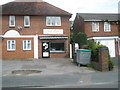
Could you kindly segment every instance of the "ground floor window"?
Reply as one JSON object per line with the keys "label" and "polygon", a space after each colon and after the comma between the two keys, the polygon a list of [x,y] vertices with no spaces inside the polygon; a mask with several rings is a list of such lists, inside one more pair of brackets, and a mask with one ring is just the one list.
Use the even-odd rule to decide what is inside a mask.
{"label": "ground floor window", "polygon": [[50,42],[50,52],[56,52],[60,53],[65,52],[65,46],[64,42]]}
{"label": "ground floor window", "polygon": [[23,40],[23,50],[31,50],[31,40]]}
{"label": "ground floor window", "polygon": [[15,50],[15,40],[7,40],[7,50]]}

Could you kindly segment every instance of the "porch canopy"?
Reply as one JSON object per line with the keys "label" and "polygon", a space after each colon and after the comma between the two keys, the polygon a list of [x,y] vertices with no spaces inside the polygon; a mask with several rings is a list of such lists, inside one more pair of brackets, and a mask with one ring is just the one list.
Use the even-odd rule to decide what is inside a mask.
{"label": "porch canopy", "polygon": [[68,39],[68,36],[39,36],[39,39],[43,40],[54,39]]}

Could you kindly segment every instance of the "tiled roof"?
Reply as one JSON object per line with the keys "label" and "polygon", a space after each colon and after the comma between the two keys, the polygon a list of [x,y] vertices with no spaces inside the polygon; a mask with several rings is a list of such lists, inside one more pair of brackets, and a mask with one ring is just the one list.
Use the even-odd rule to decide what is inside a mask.
{"label": "tiled roof", "polygon": [[84,20],[103,20],[114,21],[118,21],[118,14],[114,14],[113,12],[113,14],[109,13],[77,13],[77,16],[81,16]]}
{"label": "tiled roof", "polygon": [[39,2],[12,2],[2,5],[2,14],[5,15],[65,15],[70,16],[72,15],[68,12],[63,10],[48,3],[43,1]]}

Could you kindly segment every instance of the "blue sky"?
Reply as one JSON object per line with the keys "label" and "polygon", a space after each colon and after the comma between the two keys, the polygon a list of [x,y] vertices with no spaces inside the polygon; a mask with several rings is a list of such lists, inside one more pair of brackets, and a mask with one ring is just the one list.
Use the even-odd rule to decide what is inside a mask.
{"label": "blue sky", "polygon": [[[65,10],[73,14],[72,20],[73,18],[74,20],[74,18],[77,12],[78,13],[118,13],[118,3],[120,0],[43,0],[45,1],[60,8]],[[0,2],[0,6],[1,5],[8,2],[13,1],[15,0],[1,0]]]}

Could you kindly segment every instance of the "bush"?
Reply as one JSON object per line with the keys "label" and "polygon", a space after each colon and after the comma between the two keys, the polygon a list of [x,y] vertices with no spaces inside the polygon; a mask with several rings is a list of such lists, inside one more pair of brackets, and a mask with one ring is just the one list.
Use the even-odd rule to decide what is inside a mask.
{"label": "bush", "polygon": [[114,66],[114,63],[110,58],[109,63],[109,71],[113,70]]}
{"label": "bush", "polygon": [[[88,40],[87,45],[90,47],[88,48],[92,50],[92,56],[91,54],[92,61],[96,61],[97,63],[98,59],[98,48],[101,47],[107,47],[103,45],[101,45],[97,43],[92,40]],[[110,56],[109,52],[108,55],[108,60],[109,58],[108,62],[108,66],[110,71],[113,70],[114,66],[114,63]]]}
{"label": "bush", "polygon": [[87,35],[85,33],[79,32],[75,37],[75,42],[79,44],[79,48],[83,47],[82,46],[87,44]]}
{"label": "bush", "polygon": [[113,70],[114,68],[114,63],[110,56],[110,54],[107,56],[109,56],[108,67],[109,67],[109,71]]}
{"label": "bush", "polygon": [[87,44],[89,47],[89,48],[92,52],[91,53],[91,57],[92,61],[98,62],[98,48],[101,47],[107,47],[103,45],[101,45],[97,43],[92,40],[88,40],[87,43]]}

